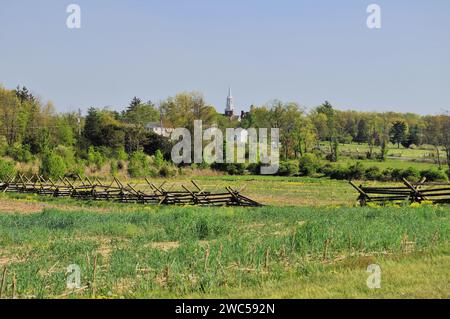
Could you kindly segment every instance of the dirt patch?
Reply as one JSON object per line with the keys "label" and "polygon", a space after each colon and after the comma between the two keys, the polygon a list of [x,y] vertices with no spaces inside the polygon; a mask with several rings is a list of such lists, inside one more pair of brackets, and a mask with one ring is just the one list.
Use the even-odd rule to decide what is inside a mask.
{"label": "dirt patch", "polygon": [[107,263],[108,263],[112,250],[111,246],[110,245],[110,241],[106,242],[102,241],[99,248],[98,247],[97,253],[101,255],[104,259],[106,264]]}
{"label": "dirt patch", "polygon": [[25,202],[16,200],[5,199],[1,199],[0,202],[0,212],[3,213],[25,213],[23,214],[31,213],[35,213],[40,212],[44,209],[49,207],[50,206],[44,203],[29,202]]}
{"label": "dirt patch", "polygon": [[176,249],[181,245],[177,242],[154,242],[146,245],[147,248],[157,249],[159,250],[168,251],[174,249]]}
{"label": "dirt patch", "polygon": [[25,261],[26,260],[21,259],[17,257],[4,257],[0,256],[0,267],[8,266],[9,265],[13,263],[21,263]]}
{"label": "dirt patch", "polygon": [[27,214],[40,213],[45,209],[49,209],[53,208],[65,211],[77,211],[81,209],[86,209],[90,211],[99,212],[101,213],[111,211],[108,208],[92,207],[87,208],[76,205],[72,205],[51,203],[29,201],[19,200],[14,199],[2,198],[0,201],[0,213],[12,214],[17,213]]}

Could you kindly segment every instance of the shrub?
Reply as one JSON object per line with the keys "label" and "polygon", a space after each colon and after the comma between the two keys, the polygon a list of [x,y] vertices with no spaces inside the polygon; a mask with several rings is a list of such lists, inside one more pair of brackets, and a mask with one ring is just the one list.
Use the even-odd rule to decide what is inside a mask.
{"label": "shrub", "polygon": [[159,175],[162,177],[171,177],[176,176],[177,172],[177,169],[168,165],[164,165],[160,168],[159,173]]}
{"label": "shrub", "polygon": [[155,163],[156,167],[161,168],[164,164],[164,158],[162,153],[159,149],[155,152],[155,156],[154,163]]}
{"label": "shrub", "polygon": [[150,169],[151,161],[150,163],[150,158],[145,153],[141,151],[137,151],[132,154],[130,160],[128,167],[128,171],[131,177],[143,177],[149,175],[151,175]]}
{"label": "shrub", "polygon": [[302,156],[299,161],[299,170],[300,174],[306,176],[310,176],[316,174],[320,166],[320,163],[318,159],[314,154],[309,154],[309,153]]}
{"label": "shrub", "polygon": [[17,144],[7,149],[6,154],[8,155],[18,162],[27,163],[31,162],[33,159],[33,157],[30,151],[30,146],[28,145]]}
{"label": "shrub", "polygon": [[211,165],[204,161],[202,163],[198,164],[198,168],[201,169],[208,169],[212,166]]}
{"label": "shrub", "polygon": [[394,180],[392,176],[393,174],[394,169],[390,168],[386,168],[388,169],[383,170],[381,174],[381,181],[390,181]]}
{"label": "shrub", "polygon": [[15,175],[16,173],[15,166],[13,162],[2,159],[0,159],[0,180],[2,181],[6,179]]}
{"label": "shrub", "polygon": [[85,175],[85,163],[81,162],[74,165],[70,168],[68,170],[67,175],[75,179],[79,176],[84,177]]}
{"label": "shrub", "polygon": [[383,175],[380,168],[377,166],[370,166],[372,167],[368,167],[365,171],[365,176],[367,180],[372,180],[374,181],[383,179]]}
{"label": "shrub", "polygon": [[443,170],[433,169],[427,169],[421,171],[420,174],[422,178],[426,178],[426,180],[431,182],[436,181],[436,182],[441,181],[446,181],[448,180],[448,176],[447,175]]}
{"label": "shrub", "polygon": [[110,171],[111,175],[116,176],[118,172],[119,168],[118,170],[118,161],[114,159],[113,158],[110,162]]}
{"label": "shrub", "polygon": [[335,168],[336,167],[332,164],[328,163],[318,169],[318,172],[323,174],[328,177],[330,177]]}
{"label": "shrub", "polygon": [[446,172],[447,175],[450,180],[450,170],[449,168]]}
{"label": "shrub", "polygon": [[252,163],[247,166],[247,169],[251,174],[256,175],[260,175],[261,173],[261,163]]}
{"label": "shrub", "polygon": [[346,178],[347,179],[354,180],[352,179],[360,180],[365,178],[365,170],[364,166],[361,162],[357,162],[357,163],[348,167],[347,174],[348,174]]}
{"label": "shrub", "polygon": [[233,175],[243,175],[245,172],[246,167],[245,164],[237,163],[233,163],[231,164],[227,164],[226,166],[226,170],[228,174]]}
{"label": "shrub", "polygon": [[421,176],[420,177],[420,173],[417,169],[410,167],[403,171],[403,176],[401,176],[409,181],[411,181],[415,182],[420,180]]}
{"label": "shrub", "polygon": [[120,161],[124,161],[128,160],[128,155],[125,150],[124,147],[119,147],[121,148],[116,149],[114,153],[116,154],[114,154],[116,158],[116,159]]}
{"label": "shrub", "polygon": [[104,165],[105,161],[105,159],[102,153],[94,148],[92,145],[88,150],[88,160],[89,164],[94,164],[99,169]]}
{"label": "shrub", "polygon": [[45,154],[44,154],[42,159],[42,163],[40,167],[40,174],[47,178],[51,178],[55,179],[61,176],[65,176],[67,172],[67,167],[65,162],[63,158],[59,155],[54,152],[50,152]]}
{"label": "shrub", "polygon": [[58,145],[54,150],[55,153],[63,158],[69,170],[71,170],[73,166],[74,166],[76,162],[75,157],[75,153],[74,148],[61,145]]}
{"label": "shrub", "polygon": [[281,176],[290,176],[297,175],[299,172],[299,164],[295,161],[281,161],[279,167],[278,174]]}
{"label": "shrub", "polygon": [[418,170],[412,167],[408,168],[403,170],[397,168],[392,170],[392,177],[391,179],[395,181],[403,181],[401,180],[406,179],[409,181],[415,182],[421,179],[420,173]]}
{"label": "shrub", "polygon": [[347,167],[343,167],[339,165],[337,166],[335,166],[334,169],[331,170],[330,173],[329,177],[332,179],[342,180],[347,179],[349,175],[349,171]]}

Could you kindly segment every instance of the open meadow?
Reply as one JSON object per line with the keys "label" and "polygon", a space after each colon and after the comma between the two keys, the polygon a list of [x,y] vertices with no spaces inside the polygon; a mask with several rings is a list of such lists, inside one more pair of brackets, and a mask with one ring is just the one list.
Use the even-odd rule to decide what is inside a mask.
{"label": "open meadow", "polygon": [[[206,298],[450,298],[450,216],[448,206],[412,205],[407,203],[385,207],[356,207],[357,194],[347,182],[310,178],[243,176],[204,176],[197,179],[198,184],[210,190],[231,186],[267,206],[259,208],[222,207],[218,208],[150,206],[106,202],[80,201],[11,193],[0,195],[0,273],[2,298],[175,298],[179,297]],[[381,289],[368,289],[366,268],[372,264],[381,266]],[[67,289],[68,268],[71,264],[80,268],[80,289]],[[187,177],[168,180],[165,188],[177,188],[190,182]],[[144,187],[142,180],[133,180],[134,184]]]}

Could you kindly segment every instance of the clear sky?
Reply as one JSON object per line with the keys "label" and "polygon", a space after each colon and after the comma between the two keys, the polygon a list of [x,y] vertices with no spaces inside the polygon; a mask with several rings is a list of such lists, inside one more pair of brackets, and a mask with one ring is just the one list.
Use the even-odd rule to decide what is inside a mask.
{"label": "clear sky", "polygon": [[[109,105],[119,110],[125,107],[134,95],[155,102],[182,91],[201,91],[207,101],[221,111],[225,108],[228,85],[232,86],[235,103],[239,109],[248,109],[251,104],[260,105],[275,98],[285,101],[296,101],[306,107],[313,107],[328,99],[336,108],[375,111],[392,111],[434,114],[450,109],[450,0],[419,1],[415,0],[363,1],[309,0],[187,0],[70,0],[2,0],[0,8],[0,83],[9,88],[24,84],[44,99],[53,101],[58,111],[86,110],[90,106],[102,107]],[[381,6],[382,29],[368,29],[366,7],[374,2]],[[66,8],[71,2],[81,6],[81,29],[68,29]]]}

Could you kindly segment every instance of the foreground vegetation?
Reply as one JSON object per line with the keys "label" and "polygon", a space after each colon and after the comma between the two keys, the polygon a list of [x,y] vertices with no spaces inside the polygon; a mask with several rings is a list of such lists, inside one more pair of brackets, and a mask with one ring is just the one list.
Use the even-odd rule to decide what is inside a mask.
{"label": "foreground vegetation", "polygon": [[[126,211],[119,205],[112,205],[103,212],[85,210],[71,211],[49,209],[33,214],[0,214],[0,264],[6,272],[3,297],[41,298],[64,298],[95,297],[99,298],[142,297],[306,297],[450,297],[450,290],[448,286],[450,219],[448,208],[428,206],[413,208],[408,206],[379,208],[287,207],[283,208],[267,207],[256,209],[229,208],[203,209],[191,207],[141,207]],[[383,272],[382,288],[375,291],[367,288],[365,270],[369,264],[380,264]],[[66,288],[67,266],[75,264],[81,268],[81,289],[71,291]]]}

